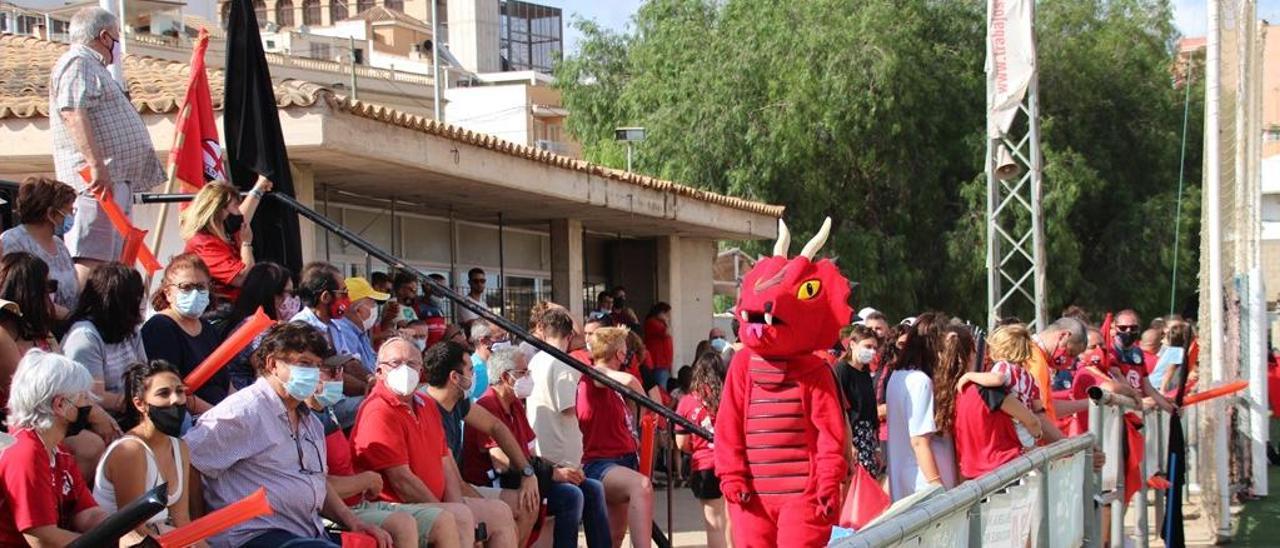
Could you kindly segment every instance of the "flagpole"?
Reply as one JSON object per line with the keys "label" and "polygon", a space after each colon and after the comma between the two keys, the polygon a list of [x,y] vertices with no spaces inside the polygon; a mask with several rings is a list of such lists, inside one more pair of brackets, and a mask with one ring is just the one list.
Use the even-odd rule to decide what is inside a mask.
{"label": "flagpole", "polygon": [[[169,167],[169,173],[165,192],[170,195],[176,191],[177,175],[177,163],[172,161],[172,154],[182,147],[185,135],[178,129],[184,126],[184,120],[190,115],[190,106],[184,103],[176,124],[174,142],[170,153],[171,159]],[[162,204],[152,236],[150,247],[157,254],[161,252],[160,246],[163,240],[164,231],[171,204],[167,202]],[[146,277],[144,287],[150,292],[154,274],[148,273]]]}

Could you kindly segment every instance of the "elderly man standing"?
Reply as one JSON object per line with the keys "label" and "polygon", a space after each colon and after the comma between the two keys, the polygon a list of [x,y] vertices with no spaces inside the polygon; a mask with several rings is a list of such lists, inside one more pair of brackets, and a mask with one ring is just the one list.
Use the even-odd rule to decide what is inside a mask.
{"label": "elderly man standing", "polygon": [[[49,81],[50,123],[53,134],[54,163],[58,180],[72,185],[77,192],[74,225],[63,238],[76,264],[77,275],[82,285],[95,264],[118,259],[124,239],[110,223],[96,201],[95,194],[109,191],[125,214],[130,214],[132,192],[150,189],[166,179],[144,123],[122,89],[105,68],[120,58],[121,29],[117,17],[100,7],[86,7],[75,13],[70,22],[71,48],[54,64]],[[84,181],[79,172],[87,166],[90,180]]]}

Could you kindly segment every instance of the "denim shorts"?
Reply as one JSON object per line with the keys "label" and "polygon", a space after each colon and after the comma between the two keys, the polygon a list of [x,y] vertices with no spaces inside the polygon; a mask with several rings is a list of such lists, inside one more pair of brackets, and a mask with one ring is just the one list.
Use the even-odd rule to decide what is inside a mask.
{"label": "denim shorts", "polygon": [[634,452],[620,457],[614,458],[599,459],[584,463],[583,470],[586,477],[592,479],[603,482],[606,474],[615,466],[622,466],[637,471],[639,467],[638,457]]}

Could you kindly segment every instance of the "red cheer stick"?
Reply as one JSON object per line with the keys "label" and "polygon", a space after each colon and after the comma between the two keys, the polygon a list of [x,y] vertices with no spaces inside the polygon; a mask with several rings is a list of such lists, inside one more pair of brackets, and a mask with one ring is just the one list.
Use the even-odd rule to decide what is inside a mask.
{"label": "red cheer stick", "polygon": [[1186,396],[1183,403],[1184,407],[1219,397],[1235,393],[1240,391],[1248,387],[1249,382],[1245,380],[1238,380],[1214,388]]}
{"label": "red cheer stick", "polygon": [[377,540],[373,537],[367,534],[354,532],[345,531],[340,534],[342,548],[378,548]]}
{"label": "red cheer stick", "polygon": [[271,515],[273,511],[266,496],[265,488],[260,488],[242,500],[231,504],[160,536],[156,540],[162,548],[183,548],[201,541],[246,521],[262,516]]}
{"label": "red cheer stick", "polygon": [[651,477],[654,458],[654,450],[657,421],[656,415],[649,413],[645,413],[641,419],[641,433],[640,437],[641,443],[639,464],[640,472],[647,477]]}
{"label": "red cheer stick", "polygon": [[261,333],[275,323],[265,313],[260,306],[252,317],[238,328],[216,349],[188,374],[184,381],[189,392],[194,392],[204,385],[212,376],[245,348]]}
{"label": "red cheer stick", "polygon": [[[113,198],[113,193],[109,190],[105,190],[95,195],[99,205],[117,232],[124,236],[126,245],[129,245],[128,241],[135,229]],[[139,240],[136,256],[136,260],[141,260],[143,267],[147,270],[149,275],[153,274],[162,267],[150,249]],[[81,169],[79,173],[87,185],[91,180],[90,169],[86,166]],[[121,262],[132,267],[134,260],[125,261],[126,255],[122,253]]]}

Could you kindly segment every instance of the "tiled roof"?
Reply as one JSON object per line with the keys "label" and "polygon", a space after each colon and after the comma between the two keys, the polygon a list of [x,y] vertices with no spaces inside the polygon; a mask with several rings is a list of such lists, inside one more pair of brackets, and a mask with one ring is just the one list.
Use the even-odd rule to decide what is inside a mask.
{"label": "tiled roof", "polygon": [[[69,46],[32,37],[0,34],[0,118],[48,117],[48,84],[49,72],[60,56],[68,50]],[[124,71],[131,101],[139,113],[163,113],[176,111],[185,92],[190,70],[189,64],[126,54]],[[276,104],[282,108],[296,106],[309,106],[315,103],[320,86],[297,80],[283,80],[275,84]],[[224,75],[221,70],[208,70],[211,96],[215,110],[222,109]]]}
{"label": "tiled roof", "polygon": [[[332,110],[546,164],[739,210],[774,217],[781,217],[785,207],[757,202],[698,189],[661,179],[615,169],[509,141],[382,105],[352,99],[310,82],[286,79],[274,83],[277,104],[280,108],[305,107],[322,102]],[[24,36],[0,35],[0,119],[48,117],[48,74],[58,57],[69,48],[65,45]],[[184,94],[190,68],[187,64],[128,54],[124,60],[131,100],[139,112],[161,114],[176,111]],[[215,110],[222,109],[223,89],[223,71],[209,70],[209,82]]]}
{"label": "tiled roof", "polygon": [[426,22],[419,20],[400,11],[382,6],[376,6],[356,14],[346,20],[364,20],[372,23],[383,22],[395,22],[411,26],[429,33],[431,31],[430,26]]}

